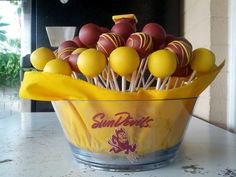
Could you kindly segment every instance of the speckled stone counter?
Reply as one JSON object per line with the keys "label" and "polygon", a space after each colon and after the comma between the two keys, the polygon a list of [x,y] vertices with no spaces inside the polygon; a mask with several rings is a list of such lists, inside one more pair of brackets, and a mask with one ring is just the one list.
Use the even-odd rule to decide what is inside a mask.
{"label": "speckled stone counter", "polygon": [[175,162],[166,167],[150,171],[134,172],[110,172],[97,170],[81,164],[76,163],[73,159],[67,142],[64,136],[58,120],[57,119],[55,113],[21,113],[6,117],[0,117],[0,177],[88,177],[150,177],[204,177],[236,177],[236,135],[216,127],[196,118],[192,118],[186,133]]}

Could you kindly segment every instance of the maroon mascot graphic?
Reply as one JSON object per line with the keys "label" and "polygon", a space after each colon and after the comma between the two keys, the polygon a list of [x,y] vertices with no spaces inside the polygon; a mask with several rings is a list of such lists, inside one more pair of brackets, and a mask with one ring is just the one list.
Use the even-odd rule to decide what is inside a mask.
{"label": "maroon mascot graphic", "polygon": [[116,129],[114,135],[112,135],[112,138],[107,142],[113,147],[110,150],[110,152],[118,153],[120,152],[124,152],[125,154],[129,154],[131,151],[131,153],[135,152],[136,148],[136,144],[130,145],[129,142],[127,132],[126,133],[125,129],[121,128],[120,129]]}

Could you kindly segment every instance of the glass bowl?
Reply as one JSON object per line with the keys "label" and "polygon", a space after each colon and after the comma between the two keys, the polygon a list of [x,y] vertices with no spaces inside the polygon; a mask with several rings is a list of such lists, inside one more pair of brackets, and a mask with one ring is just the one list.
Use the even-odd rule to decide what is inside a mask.
{"label": "glass bowl", "polygon": [[120,101],[116,100],[98,101],[68,100],[64,101],[52,101],[53,106],[63,129],[65,135],[70,145],[75,160],[96,168],[112,171],[134,171],[147,170],[166,166],[174,160],[177,152],[182,141],[184,133],[190,118],[197,98],[187,98],[185,99],[155,100],[132,100]]}

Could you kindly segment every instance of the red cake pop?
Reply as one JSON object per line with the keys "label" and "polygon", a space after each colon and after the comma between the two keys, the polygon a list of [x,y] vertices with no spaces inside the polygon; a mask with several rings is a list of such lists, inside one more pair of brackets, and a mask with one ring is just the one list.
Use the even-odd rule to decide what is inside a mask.
{"label": "red cake pop", "polygon": [[166,32],[162,26],[156,23],[149,23],[147,24],[143,27],[142,32],[149,35],[153,38],[154,47],[154,51],[155,50],[159,49],[162,44],[165,43]]}
{"label": "red cake pop", "polygon": [[97,43],[97,50],[100,51],[105,54],[106,57],[108,57],[112,51],[118,47],[123,46],[125,42],[123,38],[123,37],[118,34],[114,33],[104,33],[99,36],[99,39]]}
{"label": "red cake pop", "polygon": [[177,68],[180,68],[185,67],[189,64],[191,57],[192,53],[191,49],[188,44],[184,43],[186,42],[180,41],[175,40],[171,42],[167,45],[166,49],[176,54],[178,59],[177,62]]}
{"label": "red cake pop", "polygon": [[78,57],[85,49],[86,51],[86,48],[79,48],[75,50],[71,53],[71,54],[68,60],[69,64],[70,64],[71,68],[74,72],[78,73],[81,71],[79,71],[77,63]]}
{"label": "red cake pop", "polygon": [[79,36],[76,36],[71,40],[77,44],[78,48],[86,48],[86,46],[80,41]]}
{"label": "red cake pop", "polygon": [[100,35],[102,32],[99,26],[95,24],[91,23],[90,23],[83,25],[80,30],[79,33],[79,37],[80,41],[84,44],[89,48],[96,48],[96,44],[98,40]]}
{"label": "red cake pop", "polygon": [[104,27],[99,27],[101,31],[101,33],[110,33],[111,32],[108,28]]}
{"label": "red cake pop", "polygon": [[129,23],[133,28],[136,33],[136,25],[138,21],[135,15],[133,14],[124,14],[122,15],[116,15],[112,16],[112,18],[115,23],[115,24],[122,23]]}
{"label": "red cake pop", "polygon": [[141,58],[147,57],[152,51],[153,47],[152,37],[144,33],[138,32],[136,33],[131,34],[126,43],[126,46],[134,48],[136,50],[140,57]]}
{"label": "red cake pop", "polygon": [[70,40],[66,41],[65,41],[60,44],[58,48],[58,58],[60,58],[64,60],[68,60],[69,57],[72,52],[77,48],[78,48],[77,44],[74,42]]}
{"label": "red cake pop", "polygon": [[113,26],[111,30],[111,32],[116,33],[120,35],[126,40],[127,40],[130,35],[135,32],[135,31],[130,23],[124,22],[122,23],[118,23]]}
{"label": "red cake pop", "polygon": [[193,71],[194,70],[192,70],[190,65],[186,65],[188,66],[181,68],[177,68],[173,74],[172,75],[172,76],[181,77],[186,77],[191,75]]}

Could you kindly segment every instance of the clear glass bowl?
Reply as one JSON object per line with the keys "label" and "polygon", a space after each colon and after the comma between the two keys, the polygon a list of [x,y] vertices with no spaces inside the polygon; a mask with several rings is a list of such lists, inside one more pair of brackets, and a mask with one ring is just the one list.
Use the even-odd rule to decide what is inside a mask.
{"label": "clear glass bowl", "polygon": [[71,148],[73,155],[77,161],[98,168],[113,171],[136,171],[152,169],[162,167],[167,165],[174,160],[182,140],[186,128],[197,98],[188,98],[186,99],[156,100],[105,101],[81,101],[77,100],[69,101],[53,101],[52,103]]}

